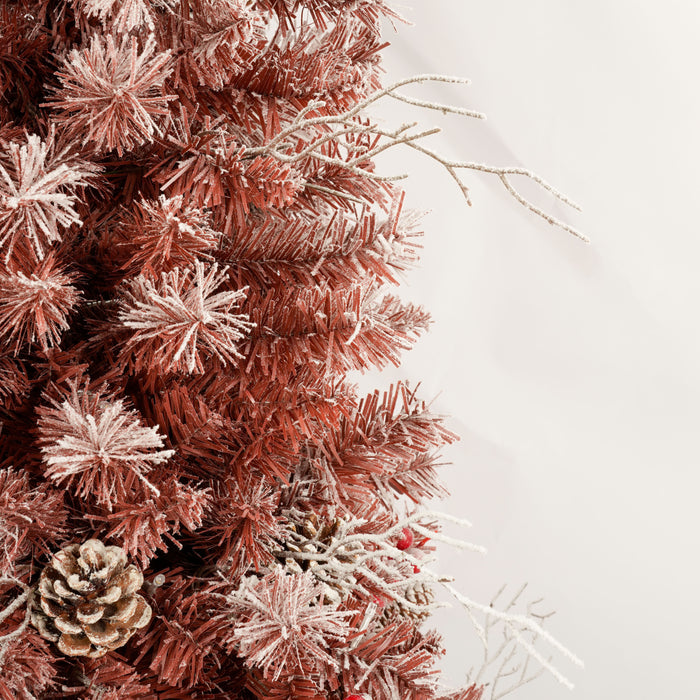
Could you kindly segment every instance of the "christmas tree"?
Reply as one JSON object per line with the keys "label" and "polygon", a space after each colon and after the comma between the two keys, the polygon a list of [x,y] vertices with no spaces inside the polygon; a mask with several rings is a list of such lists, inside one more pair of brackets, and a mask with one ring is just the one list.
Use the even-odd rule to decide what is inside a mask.
{"label": "christmas tree", "polygon": [[423,506],[444,492],[438,473],[440,448],[456,438],[405,382],[361,398],[347,374],[396,363],[429,323],[428,313],[389,291],[416,262],[420,231],[394,178],[376,172],[373,159],[386,148],[402,144],[440,161],[459,184],[459,168],[493,172],[520,202],[550,222],[576,232],[529,203],[512,186],[511,175],[524,175],[568,201],[529,171],[450,162],[427,148],[412,124],[388,131],[373,122],[365,110],[382,97],[473,117],[467,110],[429,103],[398,92],[404,85],[448,78],[424,76],[381,87],[381,22],[400,18],[380,0],[0,0],[0,698],[308,698],[395,700],[478,700],[495,682],[481,673],[458,691],[441,690],[434,664],[442,652],[439,635],[428,627],[437,584],[448,588],[467,610],[483,638],[493,622],[505,628],[505,654],[524,649],[519,669],[534,661],[558,673],[531,642],[536,635],[561,649],[542,629],[537,618],[476,604],[428,567],[444,519]]}

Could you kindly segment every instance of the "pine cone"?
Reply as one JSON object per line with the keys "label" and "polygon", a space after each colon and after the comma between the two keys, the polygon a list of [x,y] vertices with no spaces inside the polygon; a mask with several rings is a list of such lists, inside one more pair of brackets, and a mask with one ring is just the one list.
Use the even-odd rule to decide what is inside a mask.
{"label": "pine cone", "polygon": [[404,597],[410,602],[419,606],[425,606],[425,610],[417,610],[406,607],[406,605],[399,601],[393,600],[384,607],[381,618],[381,621],[385,624],[393,622],[399,617],[409,618],[418,622],[425,620],[430,616],[431,612],[430,606],[434,603],[435,595],[433,590],[430,585],[424,582],[417,582],[407,587],[403,592]]}
{"label": "pine cone", "polygon": [[293,553],[310,553],[323,555],[333,547],[333,553],[322,559],[324,565],[325,575],[322,580],[324,584],[326,597],[330,602],[341,602],[355,583],[352,573],[354,563],[359,553],[357,545],[350,547],[341,543],[347,533],[347,521],[337,517],[321,520],[317,514],[290,510],[285,514],[289,524],[282,550],[278,558],[288,572],[296,574],[309,570],[313,571],[320,561],[295,558]]}
{"label": "pine cone", "polygon": [[299,522],[292,525],[293,529],[310,540],[315,540],[324,544],[328,545],[332,543],[334,537],[338,532],[343,521],[337,517],[331,519],[324,523],[320,523],[317,513],[307,513]]}
{"label": "pine cone", "polygon": [[57,552],[41,573],[32,608],[32,621],[42,637],[57,643],[59,650],[69,656],[83,656],[98,658],[126,643],[136,630],[145,627],[151,619],[151,608],[137,592],[143,584],[143,575],[133,564],[128,566],[126,554],[119,546],[105,546],[100,540],[92,539],[80,544],[72,544]]}

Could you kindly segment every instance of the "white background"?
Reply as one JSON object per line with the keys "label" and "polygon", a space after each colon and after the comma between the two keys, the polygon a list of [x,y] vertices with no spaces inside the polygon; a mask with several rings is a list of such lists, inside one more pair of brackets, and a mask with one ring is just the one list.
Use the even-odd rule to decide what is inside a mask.
{"label": "white background", "polygon": [[[522,191],[591,236],[588,246],[531,215],[512,200],[493,176],[465,173],[474,204],[468,209],[448,175],[427,160],[403,151],[383,161],[383,171],[411,170],[407,201],[414,208],[429,209],[421,268],[410,275],[403,295],[426,305],[434,315],[433,331],[405,356],[403,368],[385,375],[423,381],[423,397],[439,396],[433,406],[463,438],[447,455],[454,465],[443,470],[453,496],[440,506],[475,523],[467,537],[489,548],[489,555],[442,553],[443,568],[457,575],[459,588],[485,603],[501,585],[529,582],[533,598],[542,595],[557,614],[547,627],[587,663],[583,672],[556,654],[553,660],[577,686],[571,693],[547,676],[512,696],[525,700],[651,700],[700,697],[697,630],[700,618],[698,510],[700,299],[698,208],[700,203],[700,97],[698,91],[700,5],[695,0],[656,2],[641,0],[418,0],[405,13],[417,26],[400,28],[386,54],[387,81],[419,73],[444,73],[472,78],[471,87],[412,90],[413,95],[460,104],[487,113],[488,122],[411,111],[396,102],[381,111],[395,125],[416,114],[426,126],[441,125],[446,131],[431,140],[434,148],[458,158],[531,168],[583,205],[583,214],[571,212],[522,183]],[[448,679],[459,684],[471,658],[469,619],[455,611],[437,616],[449,650],[445,665]]]}

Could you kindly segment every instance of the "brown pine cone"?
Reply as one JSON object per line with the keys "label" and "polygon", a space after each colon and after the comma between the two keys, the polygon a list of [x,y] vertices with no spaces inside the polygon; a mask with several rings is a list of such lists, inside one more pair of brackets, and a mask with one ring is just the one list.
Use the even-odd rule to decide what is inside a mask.
{"label": "brown pine cone", "polygon": [[[345,521],[339,517],[335,517],[321,521],[316,513],[294,513],[290,511],[287,515],[289,526],[288,536],[285,545],[287,550],[293,552],[323,552],[336,544],[346,534],[344,529]],[[333,556],[338,562],[351,563],[356,559],[356,552],[352,552],[345,546],[341,546],[335,549]],[[299,560],[300,567],[304,571],[316,564],[313,560]]]}
{"label": "brown pine cone", "polygon": [[59,650],[68,656],[83,656],[98,658],[125,644],[135,631],[146,626],[151,619],[151,608],[137,592],[143,584],[143,575],[133,564],[128,566],[126,554],[122,548],[115,546],[105,546],[100,540],[92,539],[80,544],[72,544],[56,553],[41,574],[35,594],[32,609],[32,621],[42,637],[57,643]]}
{"label": "brown pine cone", "polygon": [[293,525],[294,530],[308,539],[317,541],[326,544],[330,544],[333,538],[338,532],[343,521],[337,517],[331,519],[325,522],[320,522],[317,513],[306,513],[299,522]]}
{"label": "brown pine cone", "polygon": [[421,610],[412,609],[406,606],[400,601],[392,600],[384,607],[381,619],[383,623],[387,624],[393,622],[400,617],[409,618],[419,622],[428,618],[432,612],[430,606],[434,603],[435,597],[434,592],[430,585],[424,582],[418,582],[408,586],[403,592],[404,597],[411,603],[425,608]]}
{"label": "brown pine cone", "polygon": [[[348,521],[341,518],[330,516],[320,519],[317,513],[290,510],[285,512],[288,524],[278,559],[290,573],[301,573],[309,570],[318,573],[316,568],[322,561],[324,572],[323,580],[326,598],[330,601],[339,602],[345,598],[356,581],[351,571],[362,546],[358,544],[346,545],[342,543],[348,532]],[[294,557],[294,554],[309,553],[322,555],[319,560]]]}

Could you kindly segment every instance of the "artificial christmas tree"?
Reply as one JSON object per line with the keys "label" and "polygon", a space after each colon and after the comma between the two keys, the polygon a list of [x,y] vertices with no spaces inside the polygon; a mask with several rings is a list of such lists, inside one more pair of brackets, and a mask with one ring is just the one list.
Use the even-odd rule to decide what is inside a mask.
{"label": "artificial christmas tree", "polygon": [[530,172],[448,161],[426,148],[410,124],[389,132],[370,121],[363,110],[384,96],[439,110],[478,117],[466,110],[423,102],[397,92],[403,84],[448,79],[430,75],[380,87],[381,18],[399,19],[382,0],[0,0],[0,421],[0,467],[0,698],[371,698],[375,700],[478,700],[489,681],[481,676],[457,692],[441,690],[434,671],[441,640],[426,627],[437,584],[446,586],[467,610],[503,624],[508,641],[553,671],[526,635],[546,636],[535,619],[475,604],[428,568],[434,540],[442,539],[439,516],[420,510],[423,502],[445,493],[437,472],[439,448],[456,438],[405,383],[360,399],[347,373],[394,363],[428,326],[429,314],[385,291],[417,260],[418,226],[393,178],[376,173],[372,158],[399,143],[440,161],[457,181],[459,168],[493,172],[528,209],[572,231],[522,198],[511,186],[511,175],[526,175],[567,201]]}

